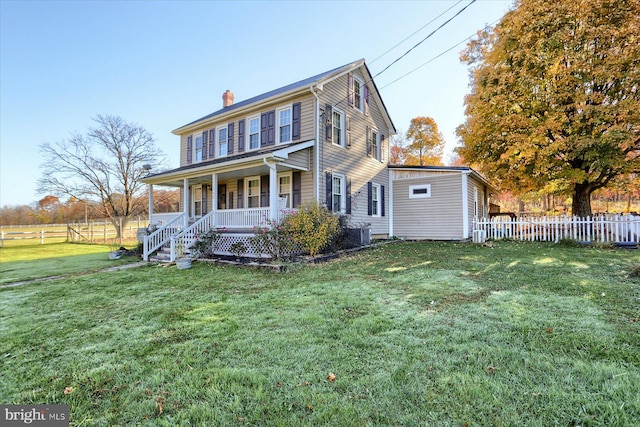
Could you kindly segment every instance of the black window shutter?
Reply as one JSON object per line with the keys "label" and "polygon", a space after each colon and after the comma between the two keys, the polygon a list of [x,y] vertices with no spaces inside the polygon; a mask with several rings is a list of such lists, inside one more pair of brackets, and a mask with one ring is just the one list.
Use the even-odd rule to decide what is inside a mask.
{"label": "black window shutter", "polygon": [[351,148],[351,119],[348,115],[346,118],[346,146],[347,148]]}
{"label": "black window shutter", "polygon": [[291,208],[298,208],[301,203],[301,171],[294,171],[292,175],[292,199]]}
{"label": "black window shutter", "polygon": [[187,139],[187,163],[190,164],[192,163],[192,136],[188,136]]}
{"label": "black window shutter", "polygon": [[206,160],[207,158],[208,144],[208,133],[205,129],[202,134],[202,160]]}
{"label": "black window shutter", "polygon": [[[202,186],[202,215],[205,215],[207,212],[207,208],[208,198],[207,191],[208,187],[205,183]],[[204,149],[203,152],[204,154]]]}
{"label": "black window shutter", "polygon": [[383,184],[380,188],[381,190],[381,195],[380,197],[381,201],[381,216],[385,216],[385,187]]}
{"label": "black window shutter", "polygon": [[244,151],[245,133],[245,120],[243,119],[238,122],[238,152],[240,152]]}
{"label": "black window shutter", "polygon": [[381,134],[380,139],[380,162],[384,162],[385,144],[385,135],[383,134]]}
{"label": "black window shutter", "polygon": [[228,139],[227,150],[228,154],[232,154],[234,151],[233,139],[234,137],[234,123],[229,123],[228,126]]}
{"label": "black window shutter", "polygon": [[292,140],[296,140],[300,139],[301,135],[301,103],[297,102],[292,105]]}
{"label": "black window shutter", "polygon": [[368,85],[365,84],[364,87],[364,109],[365,115],[369,116],[369,90]]}
{"label": "black window shutter", "polygon": [[367,125],[366,130],[365,136],[366,140],[366,144],[367,156],[371,157],[372,155],[372,151],[371,136],[371,132],[369,127]]}
{"label": "black window shutter", "polygon": [[209,131],[209,158],[212,159],[215,157],[215,128]]}
{"label": "black window shutter", "polygon": [[329,172],[325,172],[325,185],[326,199],[325,197],[327,208],[330,212],[331,211],[333,210],[332,197],[332,174]]}
{"label": "black window shutter", "polygon": [[352,107],[354,106],[355,95],[354,88],[354,78],[352,74],[353,73],[348,73],[348,105]]}
{"label": "black window shutter", "polygon": [[244,180],[242,179],[238,179],[237,182],[237,208],[242,210],[243,206],[243,194]]}
{"label": "black window shutter", "polygon": [[368,209],[367,213],[370,217],[371,216],[373,212],[373,208],[372,189],[373,187],[371,182],[367,182],[367,209]]}
{"label": "black window shutter", "polygon": [[326,104],[325,111],[325,131],[326,141],[332,142],[332,107],[330,104]]}
{"label": "black window shutter", "polygon": [[275,110],[274,110],[267,112],[267,122],[268,120],[267,129],[267,145],[274,145],[275,143]]}
{"label": "black window shutter", "polygon": [[260,197],[261,195],[260,205],[261,207],[265,207],[269,206],[269,194],[270,196],[269,189],[269,175],[262,175],[260,181],[261,190]]}
{"label": "black window shutter", "polygon": [[346,206],[345,213],[347,214],[351,214],[352,212],[352,208],[351,187],[351,180],[345,177],[346,182],[345,186],[346,200]]}
{"label": "black window shutter", "polygon": [[260,127],[261,134],[260,138],[261,144],[262,146],[266,146],[268,142],[268,113],[262,113],[260,122],[261,124],[261,129]]}

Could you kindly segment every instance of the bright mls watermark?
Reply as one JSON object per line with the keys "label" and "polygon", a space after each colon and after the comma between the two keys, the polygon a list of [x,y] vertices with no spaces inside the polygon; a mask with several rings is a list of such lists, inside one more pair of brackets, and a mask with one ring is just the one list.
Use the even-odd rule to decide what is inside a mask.
{"label": "bright mls watermark", "polygon": [[4,427],[21,426],[27,425],[45,427],[69,427],[70,412],[68,405],[0,405],[0,426]]}

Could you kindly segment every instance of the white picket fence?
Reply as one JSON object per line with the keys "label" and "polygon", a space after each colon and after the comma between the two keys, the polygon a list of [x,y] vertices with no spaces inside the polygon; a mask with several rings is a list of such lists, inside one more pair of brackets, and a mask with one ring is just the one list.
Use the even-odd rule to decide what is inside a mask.
{"label": "white picket fence", "polygon": [[513,219],[506,217],[497,217],[492,219],[484,218],[476,218],[473,223],[473,242],[481,243],[489,239],[495,240],[508,239],[523,241],[544,241],[557,242],[563,239],[570,239],[578,241],[607,243],[618,242],[640,242],[640,216],[628,215],[600,215],[584,218],[567,216],[551,217],[526,217]]}

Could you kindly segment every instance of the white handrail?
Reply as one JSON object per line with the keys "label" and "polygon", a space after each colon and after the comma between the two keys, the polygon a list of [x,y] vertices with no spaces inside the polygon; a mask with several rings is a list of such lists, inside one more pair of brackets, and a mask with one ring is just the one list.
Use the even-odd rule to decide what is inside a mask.
{"label": "white handrail", "polygon": [[198,239],[198,234],[204,234],[215,227],[215,223],[216,211],[207,214],[191,225],[175,235],[171,239],[171,248],[170,261],[175,261],[176,258],[184,254]]}
{"label": "white handrail", "polygon": [[185,213],[182,214],[174,218],[170,221],[150,234],[144,237],[143,248],[143,259],[147,262],[149,255],[164,245],[171,237],[173,235],[181,229],[181,226],[184,222]]}

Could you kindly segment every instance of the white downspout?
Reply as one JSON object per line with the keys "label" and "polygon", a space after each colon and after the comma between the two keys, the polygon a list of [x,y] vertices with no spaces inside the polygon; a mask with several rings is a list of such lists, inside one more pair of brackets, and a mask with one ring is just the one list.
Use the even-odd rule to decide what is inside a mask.
{"label": "white downspout", "polygon": [[462,197],[463,235],[463,239],[467,239],[470,237],[469,232],[470,228],[469,221],[468,193],[468,172],[462,172]]}
{"label": "white downspout", "polygon": [[320,157],[319,152],[320,144],[319,137],[320,115],[320,99],[318,95],[314,90],[313,86],[310,86],[311,93],[315,96],[316,100],[316,115],[315,138],[314,153],[315,161],[314,186],[315,190],[316,202],[320,204],[320,183],[319,183],[321,174],[320,167]]}
{"label": "white downspout", "polygon": [[394,236],[393,219],[393,183],[394,171],[389,169],[387,165],[387,169],[389,173],[389,190],[387,195],[388,201],[387,206],[388,212],[387,216],[388,220],[388,238],[392,238]]}

